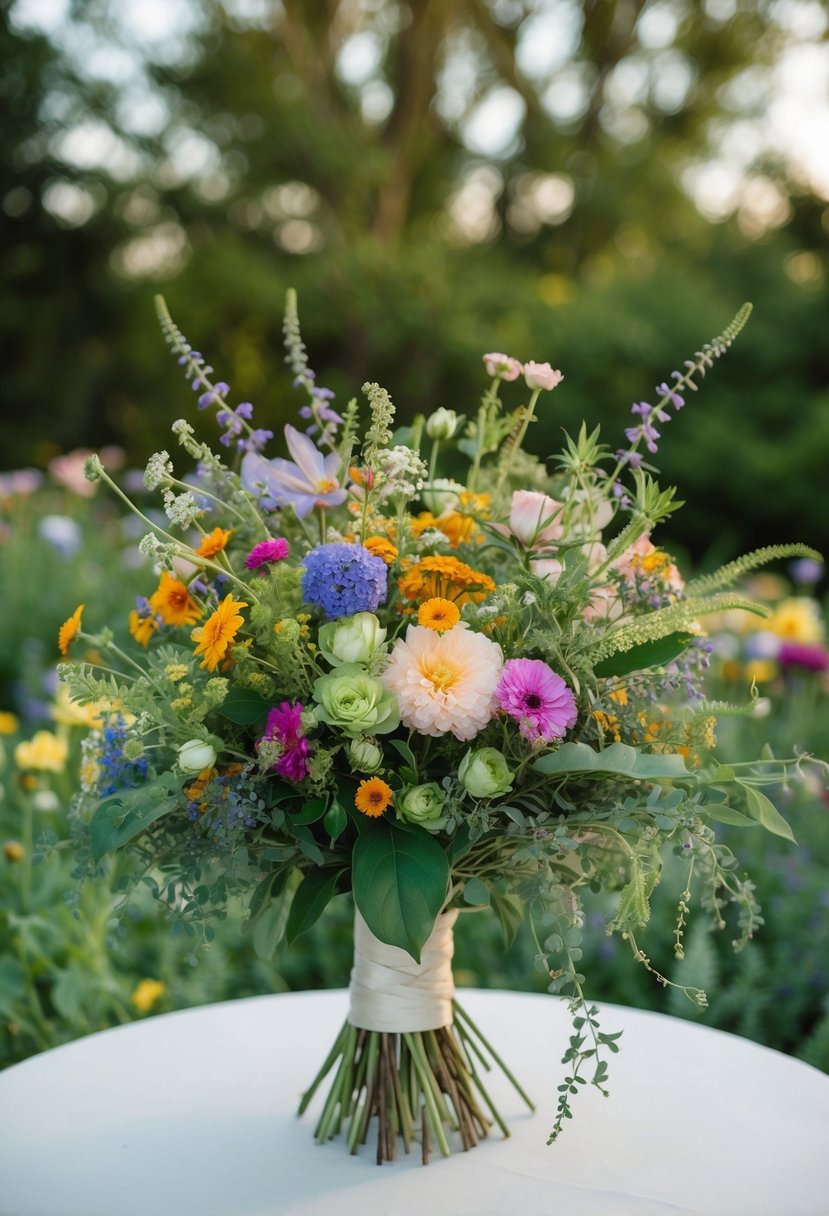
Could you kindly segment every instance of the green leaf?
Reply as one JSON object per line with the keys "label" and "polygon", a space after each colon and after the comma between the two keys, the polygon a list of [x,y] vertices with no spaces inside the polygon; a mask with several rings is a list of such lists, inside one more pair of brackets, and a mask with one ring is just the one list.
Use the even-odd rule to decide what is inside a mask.
{"label": "green leaf", "polygon": [[464,902],[470,905],[477,906],[485,906],[490,904],[490,891],[486,884],[481,880],[474,877],[466,881],[463,891]]}
{"label": "green leaf", "polygon": [[253,930],[252,939],[254,950],[258,958],[264,961],[270,961],[283,937],[291,903],[289,893],[286,891],[271,901],[257,919]]}
{"label": "green leaf", "polygon": [[326,800],[322,798],[309,799],[297,813],[293,813],[289,812],[289,824],[293,826],[311,824],[320,820],[326,812],[327,804]]}
{"label": "green leaf", "polygon": [[231,721],[239,725],[252,725],[265,718],[270,707],[269,703],[253,690],[232,686],[217,712]]}
{"label": "green leaf", "polygon": [[767,796],[754,787],[738,782],[745,790],[749,814],[770,832],[789,840],[793,843],[797,843],[790,826]]}
{"label": "green leaf", "polygon": [[308,930],[319,918],[327,905],[335,894],[338,881],[343,871],[342,867],[334,870],[328,869],[311,869],[304,877],[294,895],[287,921],[286,932],[286,939],[288,946],[301,934]]}
{"label": "green leaf", "polygon": [[323,820],[323,825],[330,838],[332,843],[336,841],[345,829],[348,821],[348,816],[346,810],[341,806],[339,802],[335,799],[332,803]]}
{"label": "green leaf", "polygon": [[398,739],[390,739],[386,741],[395,748],[411,769],[416,773],[418,767],[413,752],[406,741]]}
{"label": "green leaf", "polygon": [[449,875],[448,861],[438,842],[425,830],[398,831],[383,823],[377,823],[359,837],[354,845],[352,878],[355,903],[370,929],[379,940],[403,949],[418,963],[422,947],[429,936],[446,897]]}
{"label": "green leaf", "polygon": [[90,821],[90,848],[96,861],[109,852],[119,847],[138,835],[158,819],[173,810],[181,801],[180,779],[171,773],[164,773],[145,786],[108,796],[97,807]]}
{"label": "green leaf", "polygon": [[634,671],[666,665],[683,653],[695,636],[689,632],[676,632],[659,639],[636,645],[625,651],[619,652],[600,662],[594,668],[594,675],[603,678],[622,676]]}
{"label": "green leaf", "polygon": [[650,909],[646,887],[645,877],[641,869],[637,867],[630,881],[622,890],[617,911],[608,927],[618,931],[631,927],[635,928],[644,926],[650,918]]}
{"label": "green leaf", "polygon": [[700,811],[706,819],[731,825],[743,827],[760,827],[758,821],[724,803],[706,804]]}
{"label": "green leaf", "polygon": [[603,776],[617,775],[639,780],[687,779],[694,775],[689,773],[682,756],[674,753],[644,754],[625,744],[614,743],[599,753],[587,744],[568,742],[555,752],[540,757],[533,767],[546,774],[581,773]]}
{"label": "green leaf", "polygon": [[507,948],[511,946],[523,921],[524,911],[523,903],[518,896],[510,894],[504,894],[491,890],[491,906],[501,926]]}

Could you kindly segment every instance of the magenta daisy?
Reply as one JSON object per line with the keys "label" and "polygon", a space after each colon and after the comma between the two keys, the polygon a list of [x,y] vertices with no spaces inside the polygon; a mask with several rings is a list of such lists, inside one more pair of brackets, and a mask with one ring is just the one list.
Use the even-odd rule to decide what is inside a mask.
{"label": "magenta daisy", "polygon": [[550,741],[562,737],[576,722],[577,710],[573,693],[562,678],[540,659],[510,659],[505,663],[500,681],[496,691],[496,698],[500,707],[519,723],[521,734],[533,742],[540,738]]}
{"label": "magenta daisy", "polygon": [[264,740],[276,740],[282,745],[283,751],[272,767],[279,775],[293,781],[302,781],[308,774],[309,742],[302,733],[301,718],[303,707],[299,702],[292,704],[286,701],[270,710],[267,719]]}
{"label": "magenta daisy", "polygon": [[262,566],[284,560],[289,554],[289,543],[283,538],[274,538],[257,544],[245,558],[245,565],[247,569],[252,570]]}

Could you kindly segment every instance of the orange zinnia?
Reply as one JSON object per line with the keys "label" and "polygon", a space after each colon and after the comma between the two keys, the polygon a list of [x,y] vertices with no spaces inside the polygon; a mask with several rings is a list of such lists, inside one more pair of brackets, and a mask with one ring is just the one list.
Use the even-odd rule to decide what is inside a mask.
{"label": "orange zinnia", "polygon": [[387,538],[380,536],[370,536],[364,541],[364,546],[372,555],[380,557],[387,565],[391,565],[398,555],[398,549]]}
{"label": "orange zinnia", "polygon": [[58,642],[60,654],[64,657],[68,655],[69,646],[80,631],[82,613],[86,605],[80,604],[75,611],[60,627],[58,634]]}
{"label": "orange zinnia", "polygon": [[393,792],[390,786],[380,778],[375,777],[361,781],[355,796],[355,805],[358,810],[370,817],[378,817],[386,810],[392,799]]}
{"label": "orange zinnia", "polygon": [[426,601],[419,607],[417,617],[419,625],[441,632],[451,629],[460,619],[460,613],[456,605],[445,598],[435,597]]}
{"label": "orange zinnia", "polygon": [[228,649],[235,640],[237,632],[245,621],[239,610],[248,606],[246,602],[237,600],[229,593],[208,619],[203,626],[193,631],[191,638],[198,643],[195,654],[203,656],[200,666],[212,672],[226,658]]}
{"label": "orange zinnia", "polygon": [[433,556],[422,559],[409,568],[399,581],[400,593],[405,600],[422,602],[434,598],[447,599],[458,605],[471,601],[479,602],[484,599],[487,593],[495,590],[495,583],[487,574],[477,571],[455,558],[447,556]]}
{"label": "orange zinnia", "polygon": [[225,548],[232,533],[232,530],[227,530],[216,527],[212,532],[204,537],[201,543],[194,551],[196,555],[207,559],[211,559]]}
{"label": "orange zinnia", "polygon": [[161,575],[158,588],[149,598],[149,603],[154,613],[159,614],[166,625],[178,626],[195,624],[202,613],[202,609],[190,594],[185,584],[175,578],[165,570]]}

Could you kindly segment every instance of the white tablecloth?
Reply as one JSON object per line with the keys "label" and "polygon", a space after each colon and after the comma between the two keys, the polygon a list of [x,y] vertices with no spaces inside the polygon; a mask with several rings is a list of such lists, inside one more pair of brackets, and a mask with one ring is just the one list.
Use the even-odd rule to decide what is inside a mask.
{"label": "white tablecloth", "polygon": [[552,997],[472,990],[459,993],[468,1010],[536,1099],[540,1110],[531,1117],[501,1077],[490,1086],[510,1124],[513,1137],[504,1143],[497,1132],[471,1152],[442,1159],[438,1154],[425,1169],[415,1154],[378,1167],[368,1146],[351,1158],[340,1140],[316,1147],[311,1136],[321,1097],[301,1121],[294,1108],[340,1026],[347,1006],[344,992],[303,993],[249,999],[175,1013],[97,1034],[27,1061],[0,1074],[0,1216],[553,1216],[826,1216],[829,1212],[829,1078],[799,1061],[720,1032],[654,1014],[602,1006],[602,1029],[623,1031],[620,1054],[611,1058],[611,1098],[590,1089],[575,1099],[576,1117],[556,1144],[546,1147],[570,1022],[565,1005]]}

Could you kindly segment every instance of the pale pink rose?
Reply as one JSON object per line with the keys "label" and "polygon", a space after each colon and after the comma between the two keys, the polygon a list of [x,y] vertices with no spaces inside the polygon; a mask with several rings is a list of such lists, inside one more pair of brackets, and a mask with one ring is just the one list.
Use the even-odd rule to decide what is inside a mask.
{"label": "pale pink rose", "polygon": [[492,352],[484,355],[483,359],[486,371],[489,376],[498,378],[505,381],[514,381],[521,375],[523,368],[519,360],[499,352]]}
{"label": "pale pink rose", "polygon": [[534,389],[553,390],[563,379],[563,374],[558,370],[553,369],[549,362],[539,363],[529,360],[524,366],[524,379],[529,388]]}
{"label": "pale pink rose", "polygon": [[539,492],[529,491],[515,491],[512,496],[509,526],[511,533],[527,547],[530,548],[557,540],[561,537],[563,529],[561,521],[562,504]]}
{"label": "pale pink rose", "polygon": [[562,563],[555,559],[532,559],[530,563],[531,572],[540,578],[542,578],[551,583],[556,583],[562,572],[563,568]]}
{"label": "pale pink rose", "polygon": [[590,601],[583,613],[584,620],[604,620],[610,622],[618,621],[624,613],[624,606],[615,587],[606,586],[593,589],[590,594]]}
{"label": "pale pink rose", "polygon": [[591,542],[581,546],[581,552],[587,557],[588,563],[588,571],[592,574],[602,566],[607,558],[607,550],[605,545],[600,542]]}

